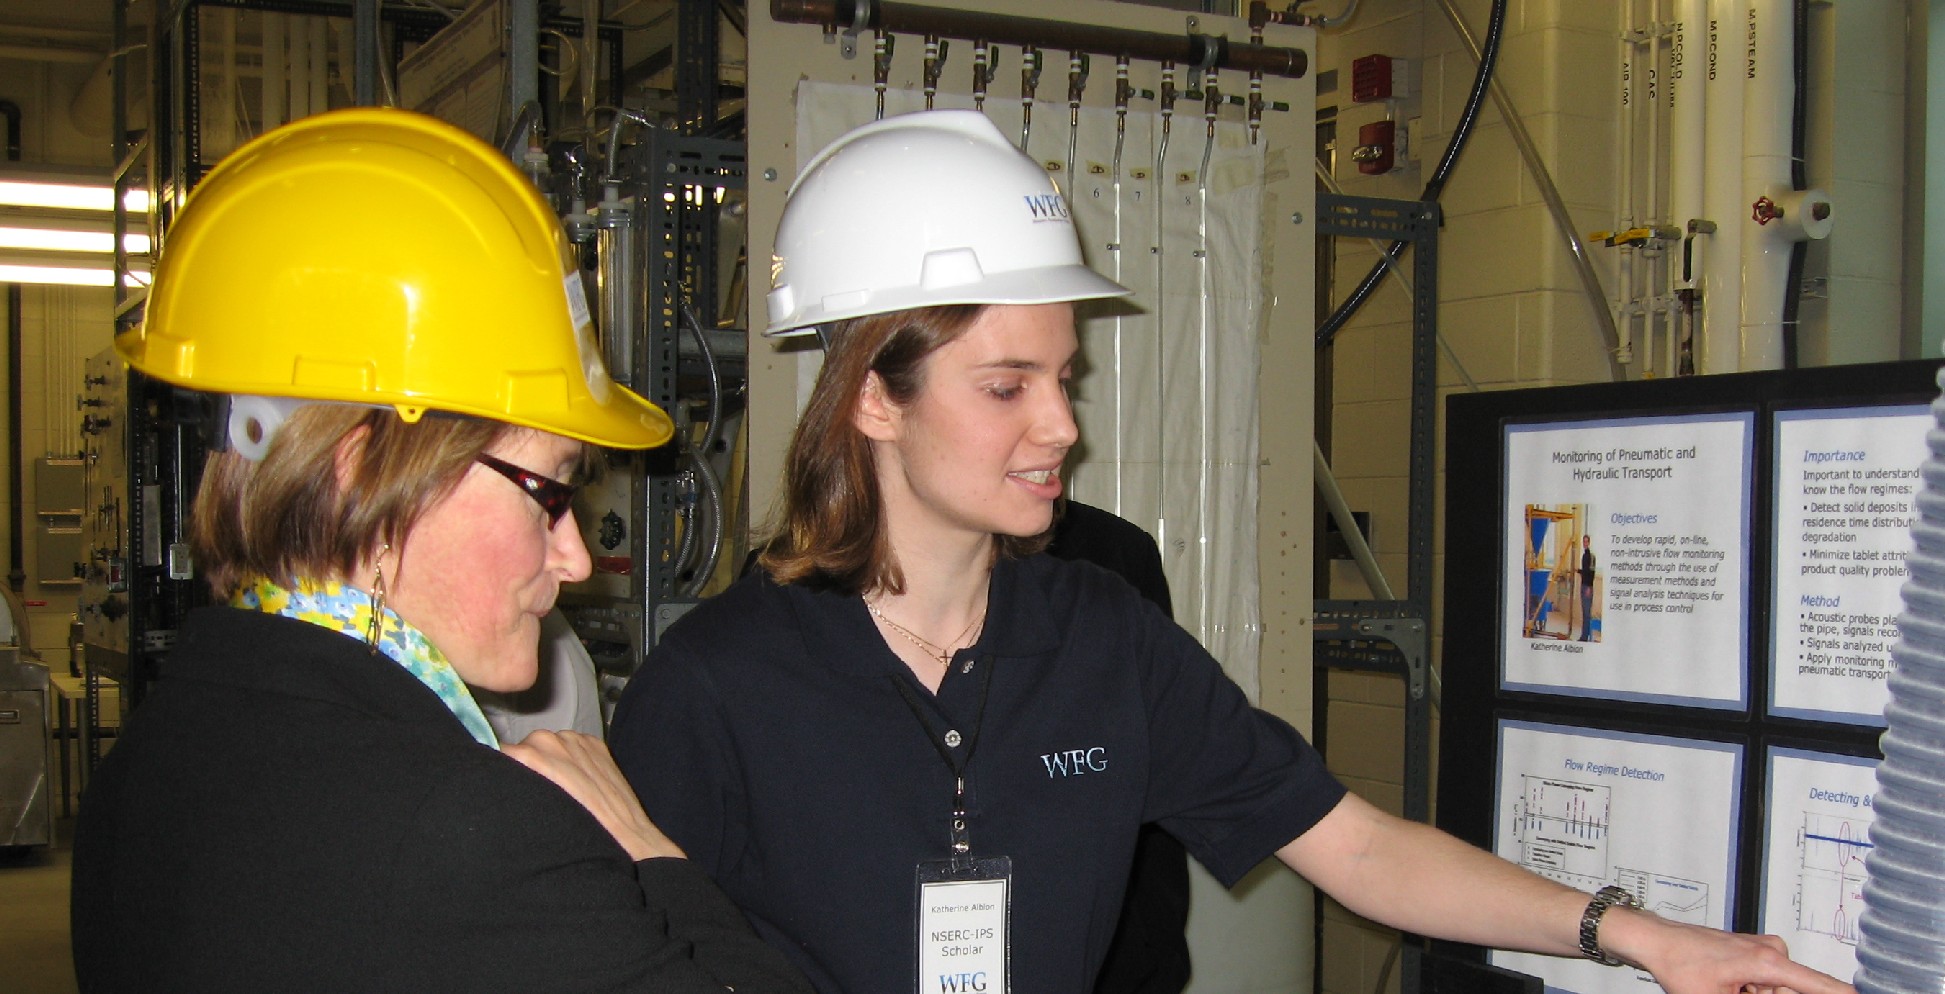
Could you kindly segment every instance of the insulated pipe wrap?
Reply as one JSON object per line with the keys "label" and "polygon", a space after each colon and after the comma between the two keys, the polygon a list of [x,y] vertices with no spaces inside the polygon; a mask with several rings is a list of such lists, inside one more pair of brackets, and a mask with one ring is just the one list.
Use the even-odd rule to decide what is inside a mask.
{"label": "insulated pipe wrap", "polygon": [[1945,397],[1931,404],[1938,426],[1926,434],[1930,454],[1921,470],[1925,485],[1915,500],[1914,550],[1909,556],[1899,640],[1892,650],[1895,667],[1888,681],[1887,730],[1881,742],[1885,757],[1879,767],[1866,871],[1855,984],[1862,994],[1936,994],[1945,989],[1945,718],[1945,576]]}

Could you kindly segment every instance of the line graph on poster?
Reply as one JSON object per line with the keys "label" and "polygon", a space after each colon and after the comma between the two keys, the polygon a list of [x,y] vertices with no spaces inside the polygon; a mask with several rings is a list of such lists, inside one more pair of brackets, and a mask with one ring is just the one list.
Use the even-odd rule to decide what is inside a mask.
{"label": "line graph on poster", "polygon": [[1862,911],[1866,855],[1872,847],[1869,838],[1869,820],[1813,811],[1804,811],[1803,825],[1798,835],[1799,858],[1796,922],[1800,930],[1822,934],[1854,947],[1859,942],[1858,918]]}

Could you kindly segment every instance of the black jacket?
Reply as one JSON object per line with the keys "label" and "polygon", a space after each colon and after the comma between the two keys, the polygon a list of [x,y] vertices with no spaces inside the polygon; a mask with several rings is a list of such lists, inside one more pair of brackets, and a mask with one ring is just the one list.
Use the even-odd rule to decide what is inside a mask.
{"label": "black jacket", "polygon": [[711,992],[808,991],[782,958],[755,938],[735,907],[687,860],[633,861],[584,809],[543,777],[473,740],[433,692],[397,664],[352,639],[304,622],[228,608],[199,611],[185,625],[156,690],[135,714],[87,789],[74,844],[72,909],[75,967],[82,991],[612,991]]}
{"label": "black jacket", "polygon": [[[1096,994],[1177,994],[1185,988],[1191,975],[1190,951],[1185,933],[1191,895],[1186,851],[1180,842],[1152,823],[1142,826],[1120,919],[1094,989]],[[1138,526],[1110,512],[1070,499],[1058,520],[1048,553],[1058,558],[1095,563],[1119,575],[1165,614],[1172,614],[1171,599],[1158,544]]]}

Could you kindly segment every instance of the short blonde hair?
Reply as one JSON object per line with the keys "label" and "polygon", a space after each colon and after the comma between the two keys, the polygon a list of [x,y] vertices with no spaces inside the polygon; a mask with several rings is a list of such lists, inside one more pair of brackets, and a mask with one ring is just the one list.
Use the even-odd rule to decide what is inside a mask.
{"label": "short blonde hair", "polygon": [[[253,462],[233,451],[213,452],[207,460],[189,523],[189,541],[198,567],[217,597],[225,599],[259,576],[287,587],[298,578],[353,580],[351,574],[364,557],[386,542],[398,547],[421,515],[453,491],[478,456],[511,433],[528,430],[501,422],[431,413],[409,425],[392,410],[336,404],[310,404],[295,411],[278,432],[262,462]],[[339,446],[361,429],[365,435],[350,451],[342,487],[338,464]]]}

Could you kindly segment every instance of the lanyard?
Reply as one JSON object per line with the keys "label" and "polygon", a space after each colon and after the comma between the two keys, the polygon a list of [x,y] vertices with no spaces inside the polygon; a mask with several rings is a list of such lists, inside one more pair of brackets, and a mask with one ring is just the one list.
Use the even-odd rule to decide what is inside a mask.
{"label": "lanyard", "polygon": [[[965,774],[977,745],[991,684],[993,664],[990,655],[976,667],[982,672],[979,705],[973,725],[962,738],[957,730],[949,729],[942,735],[925,716],[923,708],[909,681],[894,673],[888,676],[954,776],[954,794],[950,833],[950,846],[955,859],[971,852],[965,797]],[[963,743],[964,757],[956,756],[952,747]]]}

